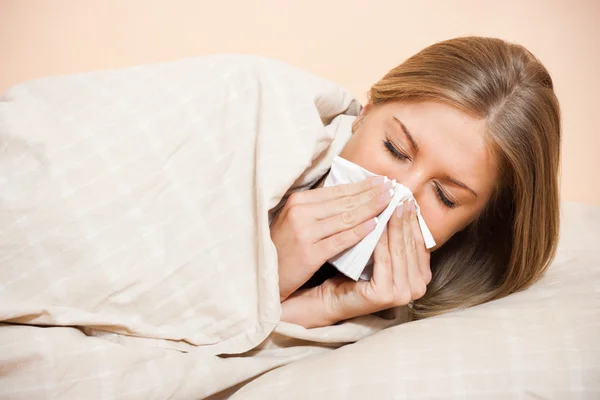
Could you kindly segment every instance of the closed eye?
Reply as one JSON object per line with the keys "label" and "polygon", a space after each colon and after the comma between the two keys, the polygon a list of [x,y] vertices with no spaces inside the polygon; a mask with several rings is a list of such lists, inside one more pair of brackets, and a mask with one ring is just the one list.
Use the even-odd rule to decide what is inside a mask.
{"label": "closed eye", "polygon": [[388,153],[389,153],[394,157],[399,160],[404,161],[412,161],[410,157],[400,150],[395,147],[388,139],[385,139],[383,143],[384,143],[384,146]]}
{"label": "closed eye", "polygon": [[[385,148],[387,152],[397,159],[403,161],[412,161],[410,157],[396,147],[389,139],[385,139],[383,143]],[[434,186],[437,195],[439,199],[445,207],[452,209],[456,207],[456,202],[452,201],[448,197],[437,183],[435,183]]]}
{"label": "closed eye", "polygon": [[444,205],[445,206],[452,209],[456,207],[456,203],[450,200],[444,193],[438,184],[436,183],[434,187],[440,200]]}

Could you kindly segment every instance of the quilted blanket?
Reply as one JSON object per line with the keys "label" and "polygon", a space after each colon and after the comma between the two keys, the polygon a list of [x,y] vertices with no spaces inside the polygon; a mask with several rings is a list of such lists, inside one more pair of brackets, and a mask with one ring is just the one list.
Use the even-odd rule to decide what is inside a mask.
{"label": "quilted blanket", "polygon": [[351,342],[398,322],[370,316],[331,327],[310,330],[280,322],[276,250],[269,236],[269,215],[292,191],[308,189],[323,176],[349,136],[351,124],[360,107],[352,95],[335,84],[279,62],[251,56],[217,55],[146,66],[42,79],[14,86],[0,100],[0,397],[7,399],[61,398],[146,399],[224,397],[241,384],[277,366]]}

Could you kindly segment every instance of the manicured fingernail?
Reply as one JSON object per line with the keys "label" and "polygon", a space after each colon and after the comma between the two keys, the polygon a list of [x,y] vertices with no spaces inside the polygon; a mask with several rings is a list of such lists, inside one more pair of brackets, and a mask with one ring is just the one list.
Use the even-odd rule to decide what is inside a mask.
{"label": "manicured fingernail", "polygon": [[392,181],[389,181],[389,180],[385,182],[382,187],[382,190],[391,190],[392,186]]}
{"label": "manicured fingernail", "polygon": [[392,196],[392,194],[390,194],[390,191],[385,191],[379,196],[378,201],[381,203],[387,203]]}
{"label": "manicured fingernail", "polygon": [[403,210],[404,206],[405,205],[401,204],[397,206],[396,211],[396,216],[399,218],[401,218],[403,214]]}
{"label": "manicured fingernail", "polygon": [[372,179],[371,183],[372,181],[373,186],[377,186],[385,182],[385,177],[381,176],[377,176],[370,179]]}
{"label": "manicured fingernail", "polygon": [[376,226],[378,222],[378,220],[375,216],[375,218],[369,220],[365,222],[365,225],[368,230],[373,230]]}
{"label": "manicured fingernail", "polygon": [[412,202],[412,207],[411,216],[414,218],[416,218],[417,212],[416,204],[414,200]]}
{"label": "manicured fingernail", "polygon": [[410,218],[411,214],[411,201],[409,200],[404,203],[404,211],[403,216],[404,220],[408,220]]}

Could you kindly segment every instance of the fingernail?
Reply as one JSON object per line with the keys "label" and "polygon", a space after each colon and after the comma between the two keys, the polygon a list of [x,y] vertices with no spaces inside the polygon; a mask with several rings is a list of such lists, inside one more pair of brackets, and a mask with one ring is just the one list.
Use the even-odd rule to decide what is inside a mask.
{"label": "fingernail", "polygon": [[390,180],[386,181],[382,187],[382,190],[392,190],[390,189],[394,186],[392,186],[392,181],[388,181]]}
{"label": "fingernail", "polygon": [[379,196],[378,201],[381,203],[387,203],[392,196],[390,193],[390,191],[385,191]]}
{"label": "fingernail", "polygon": [[365,222],[365,225],[368,230],[373,230],[376,226],[378,221],[376,217]]}
{"label": "fingernail", "polygon": [[379,221],[378,217],[374,217],[373,220],[374,218],[375,224],[377,224],[379,223]]}
{"label": "fingernail", "polygon": [[405,211],[403,215],[404,219],[406,220],[410,219],[411,215],[411,206],[412,204],[410,200],[404,203]]}
{"label": "fingernail", "polygon": [[396,216],[399,218],[401,218],[403,213],[403,204],[401,204],[397,206],[396,211]]}
{"label": "fingernail", "polygon": [[381,176],[377,176],[372,178],[371,177],[373,186],[377,186],[385,182],[385,177]]}

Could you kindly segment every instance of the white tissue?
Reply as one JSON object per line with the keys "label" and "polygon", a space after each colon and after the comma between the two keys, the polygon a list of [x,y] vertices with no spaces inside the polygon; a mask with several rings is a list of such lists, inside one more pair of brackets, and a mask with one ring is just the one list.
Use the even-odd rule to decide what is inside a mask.
{"label": "white tissue", "polygon": [[[329,260],[339,271],[354,280],[362,279],[367,280],[371,278],[372,270],[372,254],[388,222],[397,206],[408,200],[414,200],[419,224],[427,249],[435,247],[435,242],[421,214],[420,209],[410,190],[406,187],[393,181],[394,196],[385,210],[378,216],[376,228],[359,243]],[[330,171],[324,183],[325,187],[358,182],[371,177],[378,176],[347,160],[337,156],[334,160]]]}

